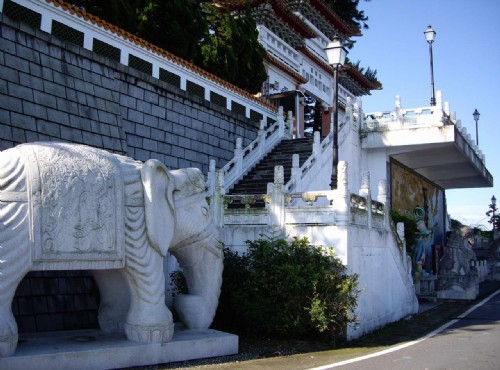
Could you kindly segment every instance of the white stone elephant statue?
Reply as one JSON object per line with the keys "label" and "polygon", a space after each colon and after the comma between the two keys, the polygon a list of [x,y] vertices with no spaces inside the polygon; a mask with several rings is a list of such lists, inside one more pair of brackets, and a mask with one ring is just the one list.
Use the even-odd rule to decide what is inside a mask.
{"label": "white stone elephant statue", "polygon": [[213,235],[214,228],[206,199],[205,182],[201,171],[195,168],[169,170],[158,160],[149,160],[145,163],[84,145],[56,143],[25,144],[0,152],[0,357],[11,355],[17,346],[18,330],[11,309],[11,303],[19,281],[31,270],[64,270],[85,269],[92,270],[101,296],[98,318],[101,329],[106,332],[123,332],[130,341],[157,343],[171,341],[174,328],[172,315],[165,303],[165,278],[163,270],[164,256],[170,252],[176,257],[184,271],[189,293],[178,297],[176,308],[188,328],[205,329],[210,326],[216,311],[221,287],[223,262],[221,247]]}

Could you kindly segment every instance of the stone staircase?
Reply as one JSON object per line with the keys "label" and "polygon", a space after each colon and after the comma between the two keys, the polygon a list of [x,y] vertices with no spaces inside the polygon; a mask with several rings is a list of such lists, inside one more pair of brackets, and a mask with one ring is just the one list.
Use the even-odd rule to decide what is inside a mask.
{"label": "stone staircase", "polygon": [[299,154],[300,166],[311,156],[313,140],[312,138],[282,140],[273,150],[261,159],[244,177],[239,180],[229,192],[229,195],[260,194],[267,194],[267,184],[274,181],[274,167],[281,164],[284,168],[285,184],[290,180],[292,164],[292,158],[293,154]]}

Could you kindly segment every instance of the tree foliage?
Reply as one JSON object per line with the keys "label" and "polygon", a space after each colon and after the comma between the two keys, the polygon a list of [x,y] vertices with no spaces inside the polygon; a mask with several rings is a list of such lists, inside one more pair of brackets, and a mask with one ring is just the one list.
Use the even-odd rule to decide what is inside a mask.
{"label": "tree foliage", "polygon": [[258,41],[258,34],[255,23],[249,12],[236,16],[226,9],[214,5],[210,0],[133,0],[129,1],[115,0],[73,0],[72,3],[95,15],[182,58],[189,61],[239,87],[253,93],[260,91],[263,82],[266,78],[266,72],[263,63],[264,50]]}
{"label": "tree foliage", "polygon": [[346,22],[353,25],[358,28],[369,29],[367,22],[368,18],[363,11],[358,10],[359,0],[324,0],[335,12],[338,15]]}
{"label": "tree foliage", "polygon": [[258,39],[256,24],[248,8],[245,13],[235,16],[226,9],[205,3],[204,7],[207,21],[210,32],[202,44],[202,64],[204,68],[218,76],[246,90],[254,93],[260,91],[261,87],[267,76],[263,63],[265,51]]}
{"label": "tree foliage", "polygon": [[248,241],[248,254],[239,255],[226,249],[222,291],[215,326],[225,330],[235,331],[241,334],[270,338],[285,337],[313,338],[334,341],[343,338],[347,324],[357,322],[352,310],[356,307],[358,293],[357,286],[357,275],[348,275],[345,267],[339,259],[319,248],[311,245],[306,238],[296,238],[291,242],[281,239],[261,239],[254,241]]}
{"label": "tree foliage", "polygon": [[[263,61],[265,50],[258,41],[258,34],[255,22],[250,13],[250,9],[236,14],[232,13],[227,9],[216,5],[211,0],[128,0],[72,0],[73,4],[109,22],[166,50],[251,93],[259,92],[267,76]],[[368,28],[367,22],[368,18],[358,7],[359,0],[327,0],[326,2],[342,19],[359,28]],[[368,70],[364,73],[370,80],[376,80],[376,70]],[[354,40],[348,46],[354,45]]]}

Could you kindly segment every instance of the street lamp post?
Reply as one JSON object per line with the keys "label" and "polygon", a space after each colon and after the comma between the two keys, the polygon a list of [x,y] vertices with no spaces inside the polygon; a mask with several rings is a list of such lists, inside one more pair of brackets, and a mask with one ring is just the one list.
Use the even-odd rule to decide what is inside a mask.
{"label": "street lamp post", "polygon": [[496,216],[495,214],[497,210],[496,203],[496,199],[494,195],[493,195],[491,199],[491,204],[489,205],[489,209],[486,213],[487,216],[491,217],[489,221],[492,225],[493,239],[495,236],[495,232],[497,224],[496,220]]}
{"label": "street lamp post", "polygon": [[[492,205],[492,212],[493,228],[493,232],[495,231],[496,227],[495,211],[497,210],[496,205],[496,199],[494,195],[493,195],[491,199]],[[494,235],[493,236],[494,238]]]}
{"label": "street lamp post", "polygon": [[333,149],[332,172],[330,187],[334,191],[337,187],[337,176],[338,154],[338,96],[339,98],[338,89],[338,76],[339,68],[344,64],[347,53],[346,49],[342,44],[339,38],[336,37],[330,42],[325,50],[326,52],[329,64],[334,68],[334,81],[333,118]]}
{"label": "street lamp post", "polygon": [[478,119],[479,121],[480,114],[476,108],[475,111],[473,113],[473,117],[475,121],[476,125],[476,144],[478,147]]}
{"label": "street lamp post", "polygon": [[435,106],[436,105],[435,96],[434,83],[433,62],[433,56],[432,45],[434,41],[436,33],[432,28],[430,24],[424,32],[425,36],[425,37],[429,45],[430,62],[431,76],[431,106]]}

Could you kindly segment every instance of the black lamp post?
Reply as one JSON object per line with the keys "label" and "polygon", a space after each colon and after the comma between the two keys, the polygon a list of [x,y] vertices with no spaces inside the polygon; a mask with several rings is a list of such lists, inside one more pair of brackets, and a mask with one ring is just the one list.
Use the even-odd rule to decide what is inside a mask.
{"label": "black lamp post", "polygon": [[494,195],[493,195],[491,199],[492,205],[492,213],[493,227],[493,231],[495,231],[496,227],[496,222],[495,213],[497,209],[496,206],[496,199]]}
{"label": "black lamp post", "polygon": [[489,205],[489,209],[486,213],[487,216],[491,217],[489,221],[489,223],[492,223],[492,228],[493,234],[496,229],[497,223],[496,216],[495,214],[497,210],[496,203],[496,199],[494,195],[493,195],[491,199],[491,204]]}
{"label": "black lamp post", "polygon": [[434,88],[434,83],[433,62],[433,56],[432,45],[434,41],[436,33],[432,28],[430,24],[424,32],[427,43],[428,41],[429,47],[430,58],[431,80],[431,106],[435,106],[436,105]]}
{"label": "black lamp post", "polygon": [[480,114],[476,108],[475,111],[473,113],[473,117],[475,121],[476,125],[476,145],[478,145],[478,122],[480,115]]}
{"label": "black lamp post", "polygon": [[339,98],[338,89],[338,72],[340,67],[344,64],[347,53],[347,49],[342,44],[339,38],[334,38],[328,45],[325,50],[328,58],[328,62],[334,69],[334,81],[333,118],[333,151],[332,172],[330,188],[333,190],[337,188],[337,176],[338,154],[338,96]]}

